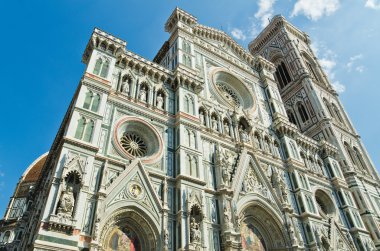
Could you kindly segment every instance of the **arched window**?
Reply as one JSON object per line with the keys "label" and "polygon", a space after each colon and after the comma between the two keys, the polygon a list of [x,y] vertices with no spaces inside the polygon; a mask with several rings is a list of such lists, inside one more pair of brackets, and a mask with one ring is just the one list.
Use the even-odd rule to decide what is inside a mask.
{"label": "arched window", "polygon": [[103,60],[100,58],[99,57],[96,61],[95,66],[93,72],[95,75],[99,75],[101,69],[102,63],[103,65]]}
{"label": "arched window", "polygon": [[82,139],[85,126],[86,122],[86,119],[83,117],[81,117],[78,121],[78,123],[75,135],[74,137],[78,139]]}
{"label": "arched window", "polygon": [[74,137],[80,140],[87,141],[85,142],[90,142],[92,138],[92,135],[94,127],[94,121],[92,120],[87,120],[86,118],[82,117],[78,120],[77,130],[76,128],[75,136]]}
{"label": "arched window", "polygon": [[332,102],[332,107],[337,119],[338,119],[339,122],[343,123],[343,119],[342,118],[339,110],[335,104],[333,103]]}
{"label": "arched window", "polygon": [[92,92],[93,91],[89,91],[86,93],[85,100],[82,108],[89,109],[94,112],[97,112],[100,102],[100,95]]}
{"label": "arched window", "polygon": [[356,165],[356,162],[353,155],[352,154],[351,149],[347,142],[344,142],[344,146],[347,153],[348,154],[353,165]]}
{"label": "arched window", "polygon": [[336,162],[333,162],[333,166],[335,173],[338,177],[341,177],[340,170]]}
{"label": "arched window", "polygon": [[334,117],[334,115],[332,111],[331,110],[330,104],[328,102],[325,98],[323,98],[323,102],[327,109],[331,117]]}
{"label": "arched window", "polygon": [[301,213],[305,212],[305,209],[301,195],[299,195],[297,196],[299,207],[300,205],[300,209]]}
{"label": "arched window", "polygon": [[191,173],[190,175],[194,177],[198,177],[198,172],[197,163],[198,165],[196,157],[193,157],[191,164]]}
{"label": "arched window", "polygon": [[94,122],[95,121],[91,120],[87,122],[85,128],[83,139],[84,141],[89,142],[91,141],[93,129],[94,127]]}
{"label": "arched window", "polygon": [[355,226],[353,222],[352,218],[349,212],[347,211],[345,212],[347,220],[349,224],[350,229],[351,228]]}
{"label": "arched window", "polygon": [[184,101],[184,111],[187,113],[191,112],[190,111],[190,107],[189,109],[190,105],[190,100],[188,96],[186,94]]}
{"label": "arched window", "polygon": [[297,152],[296,148],[293,142],[290,142],[290,146],[292,153],[293,157],[297,159],[299,158],[299,156]]}
{"label": "arched window", "polygon": [[91,111],[96,112],[98,111],[98,109],[100,101],[100,96],[99,94],[95,94],[93,97],[91,107]]}
{"label": "arched window", "polygon": [[188,171],[191,176],[191,173],[192,159],[190,155],[187,155],[186,158],[186,165],[185,165],[187,170],[186,171],[187,173]]}
{"label": "arched window", "polygon": [[2,242],[5,243],[9,243],[10,239],[10,236],[11,232],[9,231],[7,231],[4,233],[3,240]]}
{"label": "arched window", "polygon": [[188,95],[185,96],[184,104],[184,108],[185,112],[190,114],[194,115],[194,101],[192,97]]}
{"label": "arched window", "polygon": [[346,204],[345,200],[341,191],[338,191],[338,196],[340,201],[342,205],[346,205]]}
{"label": "arched window", "polygon": [[355,147],[353,147],[354,152],[357,160],[357,162],[361,168],[365,168],[365,166],[363,158],[359,150]]}
{"label": "arched window", "polygon": [[308,70],[312,77],[318,81],[319,81],[319,80],[315,71],[314,70],[313,66],[312,65],[310,62],[306,61],[306,63]]}
{"label": "arched window", "polygon": [[192,138],[190,130],[186,129],[187,139],[187,144],[190,148],[191,146],[191,136]]}
{"label": "arched window", "polygon": [[309,121],[309,117],[304,106],[300,101],[298,104],[297,102],[297,106],[298,112],[299,114],[303,123],[305,123],[308,119]]}
{"label": "arched window", "polygon": [[296,120],[294,116],[293,111],[292,113],[289,109],[287,112],[287,113],[289,120],[289,121],[295,125],[297,125]]}
{"label": "arched window", "polygon": [[100,75],[101,77],[106,78],[108,74],[109,66],[109,61],[107,61],[103,64]]}
{"label": "arched window", "polygon": [[282,62],[277,66],[276,70],[275,75],[279,83],[281,88],[283,88],[292,81],[291,80],[291,79],[286,66],[284,62]]}
{"label": "arched window", "polygon": [[106,78],[108,74],[109,66],[110,63],[109,60],[104,60],[103,62],[103,59],[99,57],[96,61],[95,66],[93,72],[94,74],[99,76],[103,78]]}
{"label": "arched window", "polygon": [[191,147],[195,148],[196,146],[196,136],[195,132],[192,132],[191,137]]}
{"label": "arched window", "polygon": [[298,187],[298,183],[294,172],[292,172],[291,175],[292,181],[294,188],[294,189],[298,189],[299,185]]}

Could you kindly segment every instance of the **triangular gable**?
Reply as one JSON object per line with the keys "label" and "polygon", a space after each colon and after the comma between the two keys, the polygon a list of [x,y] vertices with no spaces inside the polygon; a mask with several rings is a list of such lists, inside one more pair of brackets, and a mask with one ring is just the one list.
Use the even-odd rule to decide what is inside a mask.
{"label": "triangular gable", "polygon": [[245,62],[251,66],[254,62],[255,57],[250,54],[250,52],[245,49],[226,33],[222,31],[202,25],[197,24],[194,28],[194,32],[196,36],[220,49],[239,60],[241,62]]}
{"label": "triangular gable", "polygon": [[[336,232],[335,230],[335,249],[333,250],[346,251],[352,251],[357,250],[347,238],[340,228],[338,224],[334,221],[331,223],[335,225]],[[348,232],[347,234],[349,234]]]}
{"label": "triangular gable", "polygon": [[151,183],[148,175],[139,159],[135,159],[115,180],[105,191],[106,197],[104,204],[104,210],[112,206],[117,203],[122,203],[126,205],[126,206],[130,203],[136,203],[149,210],[156,219],[158,221],[160,213],[162,210],[162,205],[160,200],[154,188]]}
{"label": "triangular gable", "polygon": [[248,154],[246,149],[244,149],[241,155],[237,168],[236,175],[233,182],[232,187],[233,192],[234,190],[233,199],[237,202],[242,191],[247,194],[251,193],[255,193],[259,194],[273,204],[276,204],[278,210],[281,203],[277,197],[273,195],[274,191],[254,157]]}

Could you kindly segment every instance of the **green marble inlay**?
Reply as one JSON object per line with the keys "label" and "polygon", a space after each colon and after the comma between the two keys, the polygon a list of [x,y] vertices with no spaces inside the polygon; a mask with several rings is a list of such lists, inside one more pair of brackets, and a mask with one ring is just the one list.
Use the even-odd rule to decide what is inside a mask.
{"label": "green marble inlay", "polygon": [[77,242],[77,241],[68,240],[55,237],[43,235],[39,234],[37,238],[39,240],[50,242],[61,244],[65,245],[74,246],[76,247],[78,243]]}

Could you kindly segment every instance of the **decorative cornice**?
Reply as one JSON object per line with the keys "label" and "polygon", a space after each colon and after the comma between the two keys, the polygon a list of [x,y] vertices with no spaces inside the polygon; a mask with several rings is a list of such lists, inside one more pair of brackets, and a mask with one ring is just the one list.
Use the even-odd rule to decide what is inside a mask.
{"label": "decorative cornice", "polygon": [[248,47],[250,52],[254,55],[256,55],[277,33],[280,29],[284,29],[288,31],[297,37],[301,40],[308,44],[311,42],[308,35],[297,28],[287,21],[284,17],[280,15],[277,15],[273,17],[273,18],[266,28],[252,41],[249,43]]}

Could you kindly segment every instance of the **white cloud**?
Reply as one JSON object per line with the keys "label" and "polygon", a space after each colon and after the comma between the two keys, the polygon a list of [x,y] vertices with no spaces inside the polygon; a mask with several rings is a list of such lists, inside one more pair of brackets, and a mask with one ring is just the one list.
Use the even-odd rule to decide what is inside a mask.
{"label": "white cloud", "polygon": [[257,12],[256,12],[254,16],[261,21],[261,27],[264,28],[269,24],[269,20],[273,15],[273,7],[276,0],[260,0],[258,4],[259,8]]}
{"label": "white cloud", "polygon": [[[270,18],[272,18],[273,14],[273,7],[276,1],[277,0],[260,0],[258,3],[258,9],[254,16],[250,17],[249,20],[250,25],[243,29],[236,28],[232,28],[231,33],[232,37],[239,40],[254,39],[259,33],[262,29],[266,27],[269,23]],[[261,27],[258,27],[257,20],[261,21],[260,22]]]}
{"label": "white cloud", "polygon": [[336,53],[329,49],[328,49],[322,44],[316,42],[311,44],[311,46],[314,52],[319,58],[319,62],[324,71],[328,77],[332,86],[338,93],[342,93],[346,90],[346,86],[339,82],[339,81],[335,80],[335,68],[337,64],[337,62],[336,57],[337,57]]}
{"label": "white cloud", "polygon": [[361,60],[363,57],[363,55],[362,54],[358,54],[349,58],[349,62],[346,65],[346,67],[348,72],[351,72],[353,68],[358,72],[360,73],[364,71],[365,69],[366,68],[362,65],[357,65],[357,61]]}
{"label": "white cloud", "polygon": [[346,86],[342,84],[338,81],[336,81],[332,83],[332,85],[336,92],[341,93],[342,93],[346,90]]}
{"label": "white cloud", "polygon": [[380,10],[380,0],[367,0],[365,4],[365,7],[374,9],[376,10]]}
{"label": "white cloud", "polygon": [[5,176],[4,172],[0,171],[0,177],[4,177]]}
{"label": "white cloud", "polygon": [[361,73],[365,70],[365,67],[362,65],[358,66],[354,69],[358,72]]}
{"label": "white cloud", "polygon": [[325,15],[327,16],[332,14],[333,13],[339,8],[340,4],[339,0],[297,0],[292,11],[291,16],[291,17],[296,16],[302,14],[306,16],[308,18],[314,21],[318,20],[320,18]]}
{"label": "white cloud", "polygon": [[244,41],[247,37],[246,36],[242,30],[237,28],[233,28],[231,32],[232,36],[237,39],[240,40]]}

